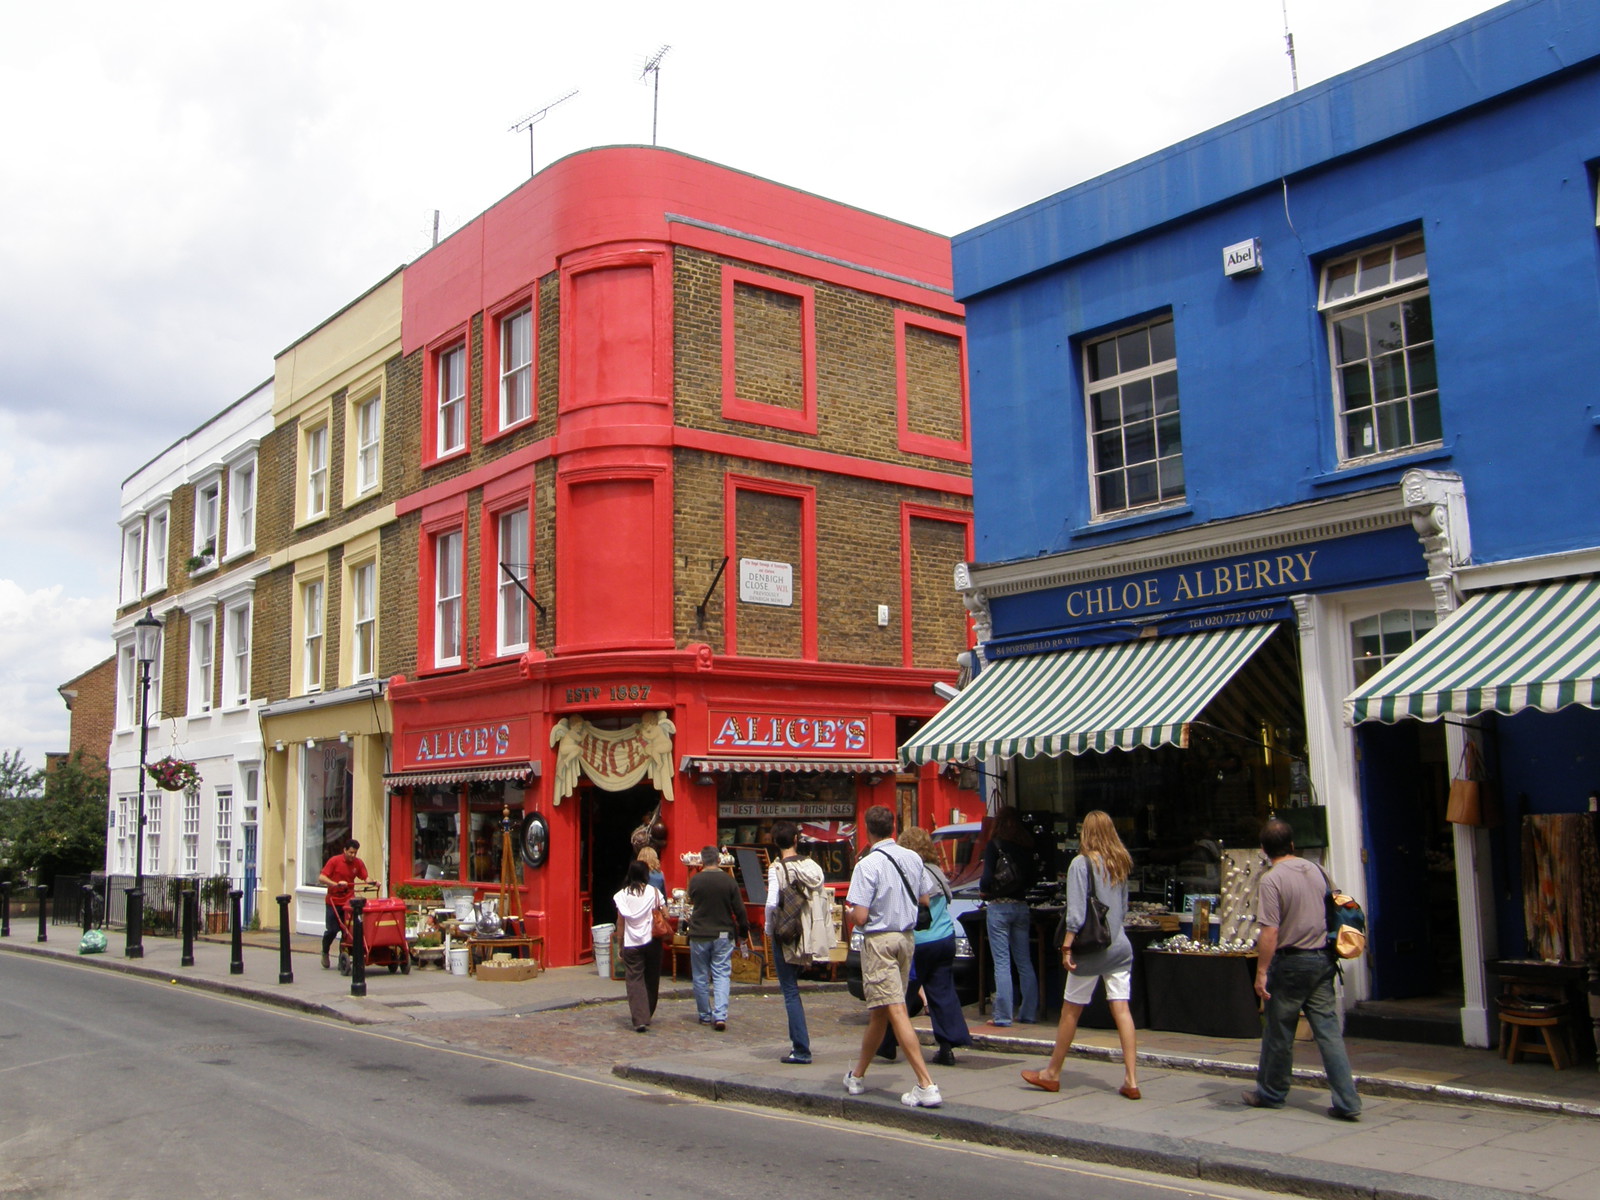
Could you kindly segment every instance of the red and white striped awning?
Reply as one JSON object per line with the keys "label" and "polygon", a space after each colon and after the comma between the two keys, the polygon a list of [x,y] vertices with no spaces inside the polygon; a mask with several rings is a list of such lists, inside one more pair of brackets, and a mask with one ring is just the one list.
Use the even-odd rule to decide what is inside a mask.
{"label": "red and white striped awning", "polygon": [[781,759],[690,758],[685,759],[687,769],[703,773],[762,773],[766,772],[787,773],[867,774],[893,775],[899,768],[897,760]]}
{"label": "red and white striped awning", "polygon": [[508,781],[540,775],[540,764],[536,762],[522,761],[518,763],[428,771],[392,772],[384,774],[385,785],[392,787],[445,785],[459,783]]}

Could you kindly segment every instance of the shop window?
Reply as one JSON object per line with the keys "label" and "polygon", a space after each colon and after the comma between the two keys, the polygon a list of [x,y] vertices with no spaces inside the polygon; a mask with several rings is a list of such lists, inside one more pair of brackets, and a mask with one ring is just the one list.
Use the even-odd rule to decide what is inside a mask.
{"label": "shop window", "polygon": [[1088,342],[1083,349],[1090,443],[1093,505],[1096,517],[1108,517],[1157,505],[1181,502],[1185,496],[1174,326],[1169,316]]}
{"label": "shop window", "polygon": [[524,790],[512,783],[480,783],[461,786],[418,787],[412,790],[412,876],[417,879],[461,883],[495,884],[500,880],[503,846],[502,809],[510,807],[513,837],[521,822]]}
{"label": "shop window", "polygon": [[1424,239],[1419,234],[1325,263],[1318,302],[1327,324],[1341,462],[1349,462],[1440,443],[1442,436]]}
{"label": "shop window", "polygon": [[1399,609],[1356,620],[1351,625],[1354,686],[1360,686],[1427,632],[1435,627],[1438,618],[1432,610],[1415,610]]}
{"label": "shop window", "polygon": [[302,749],[302,811],[304,815],[303,846],[301,856],[301,885],[317,887],[320,870],[328,860],[340,852],[352,833],[353,777],[351,747],[333,739]]}
{"label": "shop window", "polygon": [[826,882],[848,883],[856,858],[856,780],[852,774],[766,772],[716,775],[719,846],[771,846],[771,828],[778,819],[795,821],[800,830],[798,850],[823,866]]}

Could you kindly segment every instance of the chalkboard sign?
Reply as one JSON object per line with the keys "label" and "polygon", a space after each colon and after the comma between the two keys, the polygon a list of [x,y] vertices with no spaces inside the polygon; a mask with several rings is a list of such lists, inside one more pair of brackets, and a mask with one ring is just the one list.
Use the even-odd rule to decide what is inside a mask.
{"label": "chalkboard sign", "polygon": [[738,872],[748,903],[765,907],[766,903],[766,870],[769,859],[766,850],[760,847],[746,846],[729,846],[735,857]]}

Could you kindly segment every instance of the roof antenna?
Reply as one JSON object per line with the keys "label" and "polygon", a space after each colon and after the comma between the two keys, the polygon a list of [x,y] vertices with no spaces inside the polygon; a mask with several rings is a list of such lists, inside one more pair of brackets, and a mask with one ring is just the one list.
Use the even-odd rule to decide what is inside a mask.
{"label": "roof antenna", "polygon": [[652,110],[652,146],[657,146],[657,126],[659,102],[659,82],[660,64],[665,55],[671,48],[669,44],[663,44],[643,65],[639,77],[642,81],[647,75],[653,75],[654,92]]}
{"label": "roof antenna", "polygon": [[577,95],[579,90],[574,90],[529,114],[510,127],[509,132],[520,132],[526,128],[529,135],[530,169],[530,179],[535,173],[534,144],[532,127],[543,120],[552,109]]}
{"label": "roof antenna", "polygon": [[1290,30],[1287,12],[1287,0],[1282,0],[1282,6],[1284,22],[1284,38],[1286,46],[1286,54],[1289,60],[1291,70],[1292,90],[1298,92],[1298,77],[1293,35]]}

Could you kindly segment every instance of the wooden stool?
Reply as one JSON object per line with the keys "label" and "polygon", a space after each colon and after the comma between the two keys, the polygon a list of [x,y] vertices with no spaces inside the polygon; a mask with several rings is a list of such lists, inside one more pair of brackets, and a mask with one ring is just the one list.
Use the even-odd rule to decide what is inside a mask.
{"label": "wooden stool", "polygon": [[[1499,1015],[1501,1026],[1501,1038],[1507,1060],[1514,1065],[1520,1053],[1546,1054],[1555,1070],[1561,1070],[1566,1066],[1570,1055],[1567,1004],[1554,1004],[1521,1007],[1502,1006]],[[1542,1036],[1543,1045],[1530,1042],[1524,1046],[1521,1040],[1523,1029],[1537,1029]],[[1509,1040],[1505,1035],[1509,1026]]]}

